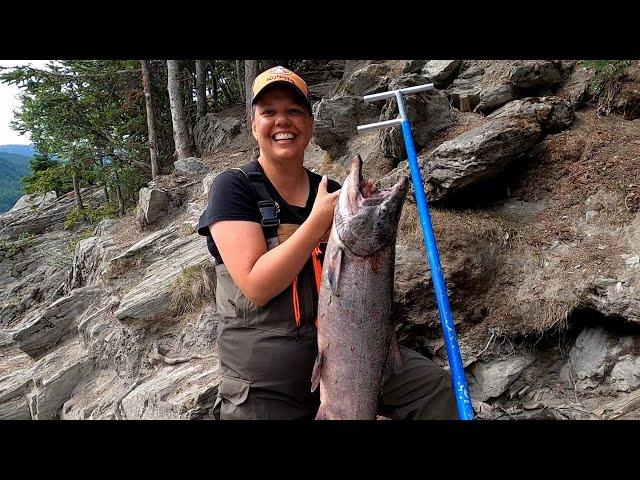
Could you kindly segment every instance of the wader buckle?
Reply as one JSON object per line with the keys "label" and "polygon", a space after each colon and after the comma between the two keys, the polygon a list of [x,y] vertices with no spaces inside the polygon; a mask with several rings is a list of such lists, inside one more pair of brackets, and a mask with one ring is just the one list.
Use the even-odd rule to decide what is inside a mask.
{"label": "wader buckle", "polygon": [[270,200],[262,200],[258,202],[258,206],[262,216],[261,223],[262,227],[275,227],[279,225],[280,221],[278,217],[278,214],[280,210],[279,206],[276,201]]}

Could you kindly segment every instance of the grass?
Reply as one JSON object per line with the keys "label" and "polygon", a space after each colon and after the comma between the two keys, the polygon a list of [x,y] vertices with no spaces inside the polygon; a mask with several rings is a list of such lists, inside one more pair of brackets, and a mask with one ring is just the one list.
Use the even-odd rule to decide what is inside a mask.
{"label": "grass", "polygon": [[172,285],[172,291],[171,310],[177,315],[182,315],[199,310],[203,306],[204,302],[211,295],[211,289],[208,280],[207,275],[202,266],[194,265],[196,266],[183,267],[181,272]]}
{"label": "grass", "polygon": [[633,61],[627,60],[591,60],[582,62],[583,66],[595,69],[595,74],[589,86],[589,92],[592,97],[591,101],[596,107],[598,115],[608,115],[612,110],[613,103],[621,85],[619,80],[624,73],[631,65]]}

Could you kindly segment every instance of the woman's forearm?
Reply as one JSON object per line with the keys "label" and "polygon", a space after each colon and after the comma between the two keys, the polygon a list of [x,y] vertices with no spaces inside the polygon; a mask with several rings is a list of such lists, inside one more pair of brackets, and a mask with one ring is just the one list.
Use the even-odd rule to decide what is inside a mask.
{"label": "woman's forearm", "polygon": [[322,231],[320,224],[311,216],[286,241],[267,252],[258,259],[252,268],[247,280],[247,292],[242,292],[258,305],[263,305],[283,291],[289,286],[308,260],[313,250],[326,232]]}

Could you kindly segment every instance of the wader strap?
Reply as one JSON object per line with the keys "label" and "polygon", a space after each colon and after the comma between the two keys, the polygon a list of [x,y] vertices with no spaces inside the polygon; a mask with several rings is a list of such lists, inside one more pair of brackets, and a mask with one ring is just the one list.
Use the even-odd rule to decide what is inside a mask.
{"label": "wader strap", "polygon": [[247,171],[243,168],[232,168],[232,170],[239,170],[250,180],[258,199],[258,205],[261,215],[261,224],[265,232],[265,237],[275,236],[276,230],[280,222],[278,216],[280,209],[278,203],[273,200],[266,189],[263,173],[256,171]]}

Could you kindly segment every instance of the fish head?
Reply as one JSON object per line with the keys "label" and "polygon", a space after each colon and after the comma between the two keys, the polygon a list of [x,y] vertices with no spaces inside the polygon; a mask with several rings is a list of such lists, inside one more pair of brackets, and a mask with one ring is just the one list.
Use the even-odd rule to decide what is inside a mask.
{"label": "fish head", "polygon": [[335,212],[334,221],[336,232],[342,243],[353,253],[358,256],[366,257],[394,243],[402,209],[408,190],[409,180],[406,175],[390,188],[378,191],[375,181],[362,178],[362,161],[360,155],[356,155],[351,162],[351,170],[342,187]]}

